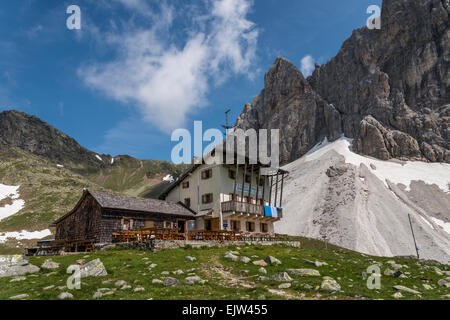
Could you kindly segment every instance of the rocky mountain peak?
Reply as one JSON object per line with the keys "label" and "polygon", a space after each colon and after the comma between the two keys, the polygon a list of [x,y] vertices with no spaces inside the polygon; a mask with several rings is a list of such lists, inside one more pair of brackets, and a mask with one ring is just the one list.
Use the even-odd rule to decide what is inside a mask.
{"label": "rocky mountain peak", "polygon": [[341,134],[354,139],[354,148],[357,152],[386,160],[392,158],[450,163],[450,87],[450,29],[449,16],[450,8],[448,0],[384,0],[383,5],[381,30],[370,30],[366,27],[355,30],[350,38],[346,40],[338,54],[323,66],[316,68],[311,77],[305,79],[299,70],[285,58],[278,57],[265,76],[265,87],[250,105],[246,106],[235,126],[244,128],[279,128],[281,132],[281,157],[284,162],[297,159],[325,137],[334,142]]}

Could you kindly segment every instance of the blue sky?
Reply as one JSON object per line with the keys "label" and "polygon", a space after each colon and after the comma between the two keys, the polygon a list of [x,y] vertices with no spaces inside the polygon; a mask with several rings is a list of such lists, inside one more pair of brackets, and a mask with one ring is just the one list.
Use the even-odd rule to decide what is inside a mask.
{"label": "blue sky", "polygon": [[[128,154],[139,158],[169,160],[172,147],[176,144],[170,140],[172,130],[176,128],[192,129],[194,120],[202,120],[204,129],[219,128],[224,121],[224,110],[231,108],[232,124],[247,101],[251,101],[263,87],[265,74],[277,56],[284,56],[300,68],[306,71],[313,62],[323,64],[337,54],[344,40],[348,38],[354,29],[364,26],[368,17],[366,10],[369,5],[381,5],[381,0],[309,0],[198,0],[190,2],[179,0],[156,1],[152,0],[22,0],[0,2],[0,110],[17,109],[37,116],[73,137],[82,145],[96,152],[114,155]],[[68,30],[66,26],[67,7],[74,4],[81,8],[81,30]]]}

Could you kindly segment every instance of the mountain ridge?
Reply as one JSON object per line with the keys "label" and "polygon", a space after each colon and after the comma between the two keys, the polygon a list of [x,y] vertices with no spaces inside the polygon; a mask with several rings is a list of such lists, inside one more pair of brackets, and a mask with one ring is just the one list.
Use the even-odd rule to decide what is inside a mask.
{"label": "mountain ridge", "polygon": [[278,57],[265,76],[264,89],[251,103],[247,103],[234,126],[244,129],[280,129],[281,140],[280,145],[281,159],[284,164],[297,159],[326,137],[332,141],[343,135],[354,139],[353,147],[359,153],[385,160],[394,158],[402,160],[415,160],[450,163],[450,45],[449,0],[414,0],[400,1],[384,0],[383,5],[381,30],[369,30],[365,27],[353,31],[351,37],[344,42],[338,54],[327,63],[315,69],[312,75],[306,79],[298,69],[285,58]]}

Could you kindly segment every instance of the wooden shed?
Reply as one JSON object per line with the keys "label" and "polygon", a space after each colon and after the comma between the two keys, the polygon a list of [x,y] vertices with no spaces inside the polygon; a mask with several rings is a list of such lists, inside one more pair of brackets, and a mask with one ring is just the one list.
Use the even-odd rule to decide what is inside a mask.
{"label": "wooden shed", "polygon": [[162,228],[178,228],[179,232],[183,233],[187,230],[188,221],[195,220],[195,212],[194,212],[181,203],[151,199],[131,197],[115,194],[106,193],[88,190],[84,190],[81,198],[74,209],[53,223],[56,228],[55,240],[92,240],[96,243],[108,243],[112,242],[112,233],[126,231],[139,230],[143,228],[149,228],[153,227]]}

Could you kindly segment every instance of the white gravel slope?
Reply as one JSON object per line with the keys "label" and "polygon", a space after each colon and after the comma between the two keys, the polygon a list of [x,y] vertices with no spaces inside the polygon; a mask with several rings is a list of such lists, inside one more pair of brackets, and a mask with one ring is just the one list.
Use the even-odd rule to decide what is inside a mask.
{"label": "white gravel slope", "polygon": [[[355,154],[348,149],[349,139],[340,139],[335,142],[322,144],[322,148],[317,147],[300,159],[284,167],[291,172],[285,184],[283,199],[284,218],[275,224],[276,232],[322,239],[324,235],[332,243],[364,253],[382,256],[415,255],[415,249],[408,216],[411,216],[414,231],[421,258],[434,259],[444,263],[450,263],[450,236],[445,229],[450,221],[448,184],[450,183],[450,165],[446,173],[447,165],[420,163],[415,162],[402,165],[395,162],[377,160]],[[326,173],[331,166],[345,168],[344,173],[329,177]]]}

